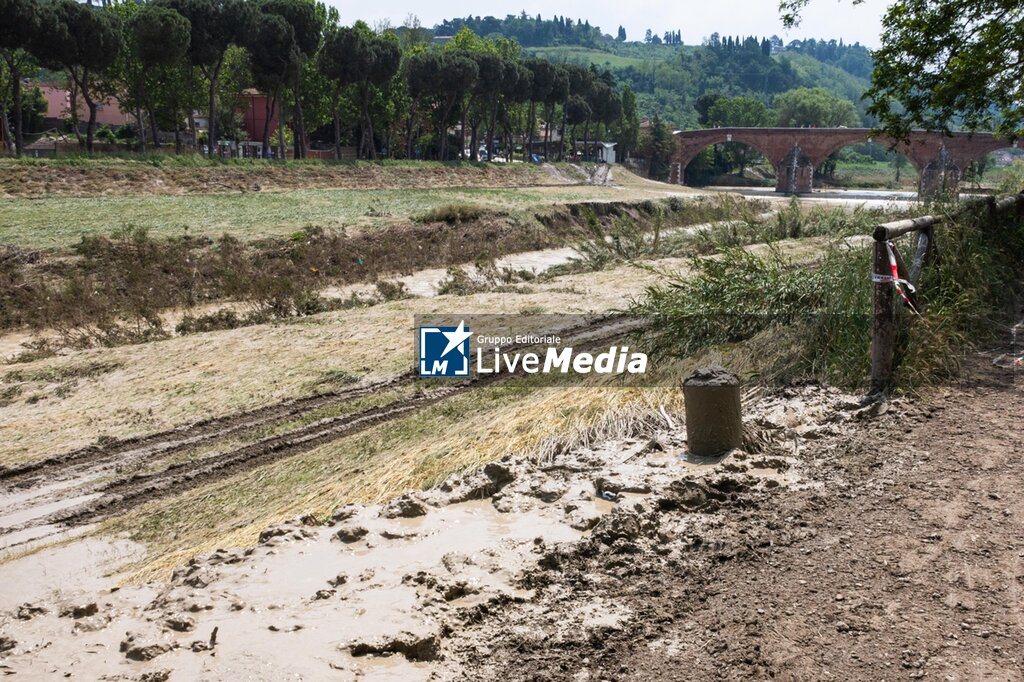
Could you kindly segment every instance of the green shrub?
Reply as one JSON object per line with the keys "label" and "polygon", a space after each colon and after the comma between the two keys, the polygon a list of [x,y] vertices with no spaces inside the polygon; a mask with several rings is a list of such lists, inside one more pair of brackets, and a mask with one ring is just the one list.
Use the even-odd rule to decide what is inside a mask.
{"label": "green shrub", "polygon": [[196,316],[186,314],[175,328],[177,334],[182,335],[238,328],[248,323],[247,319],[239,316],[235,310],[229,309],[222,309],[212,313]]}
{"label": "green shrub", "polygon": [[386,302],[411,298],[414,296],[408,290],[404,282],[393,280],[378,280],[375,285],[379,299]]}

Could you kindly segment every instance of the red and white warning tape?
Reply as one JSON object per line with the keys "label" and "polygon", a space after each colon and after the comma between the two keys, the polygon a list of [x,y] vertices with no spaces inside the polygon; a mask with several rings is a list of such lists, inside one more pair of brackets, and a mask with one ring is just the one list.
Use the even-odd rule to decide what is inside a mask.
{"label": "red and white warning tape", "polygon": [[[908,281],[899,277],[897,263],[894,251],[895,247],[892,241],[886,241],[885,244],[891,271],[891,276],[885,279],[892,282],[897,292],[907,307],[920,318],[921,316],[912,303],[904,290],[904,285],[910,293],[916,293],[914,286]],[[873,280],[876,281],[881,281],[881,277]]]}

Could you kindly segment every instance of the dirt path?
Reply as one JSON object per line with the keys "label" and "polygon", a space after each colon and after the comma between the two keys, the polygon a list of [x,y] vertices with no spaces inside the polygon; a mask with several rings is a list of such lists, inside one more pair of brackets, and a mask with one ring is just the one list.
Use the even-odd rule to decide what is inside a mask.
{"label": "dirt path", "polygon": [[[798,455],[806,467],[804,483],[766,495],[742,491],[721,503],[716,520],[702,523],[690,509],[673,510],[644,517],[652,527],[623,549],[586,543],[551,557],[552,570],[537,572],[532,579],[544,586],[535,601],[502,609],[462,633],[460,658],[480,679],[505,670],[505,679],[782,679],[805,680],[898,679],[902,678],[1024,680],[1024,385],[1009,371],[980,358],[970,381],[915,404],[892,406],[890,415],[846,437],[805,442]],[[597,627],[581,627],[581,605],[597,605],[604,619]]]}

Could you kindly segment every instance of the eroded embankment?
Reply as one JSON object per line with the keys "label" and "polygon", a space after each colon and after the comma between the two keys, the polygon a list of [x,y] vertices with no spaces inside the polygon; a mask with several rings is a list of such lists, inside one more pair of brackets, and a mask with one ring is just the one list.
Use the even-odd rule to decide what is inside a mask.
{"label": "eroded embankment", "polygon": [[669,228],[729,217],[745,202],[731,199],[720,200],[616,202],[591,202],[557,205],[529,215],[486,212],[471,220],[412,224],[374,229],[331,231],[311,228],[287,238],[245,242],[226,236],[216,240],[205,237],[154,238],[142,233],[124,233],[117,236],[83,238],[72,256],[9,248],[0,252],[0,330],[24,327],[65,331],[70,337],[101,330],[102,343],[120,342],[124,323],[156,338],[162,336],[161,312],[172,308],[190,309],[198,305],[227,300],[249,305],[267,319],[322,312],[331,308],[318,294],[325,286],[371,282],[428,268],[448,267],[528,251],[557,247],[587,239],[625,219],[633,230],[642,231],[654,225]]}
{"label": "eroded embankment", "polygon": [[281,165],[257,161],[216,163],[197,160],[193,163],[172,158],[149,163],[113,160],[29,160],[0,162],[0,196],[19,197],[63,196],[72,197],[159,195],[272,191],[295,189],[395,189],[486,188],[568,185],[587,181],[583,175],[575,172],[554,172],[529,164],[454,163],[448,164],[421,162],[414,164],[359,162],[343,163],[292,163]]}

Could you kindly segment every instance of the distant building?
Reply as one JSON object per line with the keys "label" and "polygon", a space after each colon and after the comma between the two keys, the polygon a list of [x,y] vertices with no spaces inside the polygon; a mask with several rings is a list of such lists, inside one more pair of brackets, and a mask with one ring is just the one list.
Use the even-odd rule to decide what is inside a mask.
{"label": "distant building", "polygon": [[998,166],[1007,166],[1011,165],[1016,161],[1024,160],[1024,151],[1015,148],[1013,149],[1005,149],[992,152],[991,156],[993,165]]}
{"label": "distant building", "polygon": [[[69,90],[57,85],[40,83],[38,87],[47,101],[47,110],[44,116],[44,127],[48,129],[55,128],[63,128],[64,122],[71,117],[71,94]],[[112,97],[104,100],[97,105],[97,125],[104,125],[116,127],[135,122],[130,113],[123,112],[117,99]],[[89,115],[89,110],[84,100],[79,96],[76,108],[80,126],[84,127],[88,123]]]}
{"label": "distant building", "polygon": [[[267,117],[267,96],[254,89],[249,89],[243,92],[247,102],[244,114],[244,124],[247,136],[251,140],[258,141],[262,140]],[[279,103],[275,103],[271,113],[270,130],[270,137],[273,138],[277,131],[280,119],[280,108]]]}

